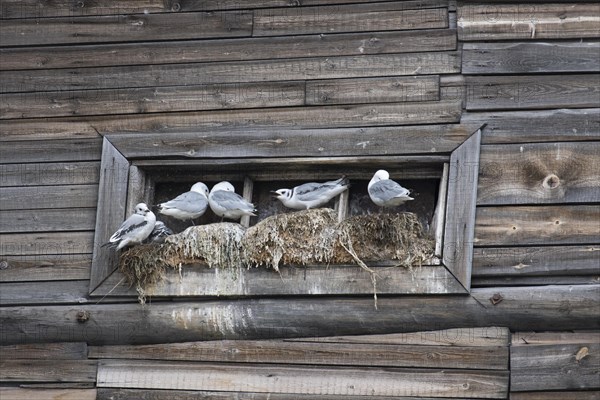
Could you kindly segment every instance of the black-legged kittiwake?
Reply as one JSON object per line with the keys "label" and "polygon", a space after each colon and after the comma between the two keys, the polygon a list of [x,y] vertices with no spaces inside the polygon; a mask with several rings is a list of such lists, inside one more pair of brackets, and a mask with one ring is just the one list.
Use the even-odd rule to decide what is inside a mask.
{"label": "black-legged kittiwake", "polygon": [[243,197],[236,193],[232,184],[226,181],[218,183],[212,188],[208,197],[208,201],[211,209],[215,214],[223,218],[233,219],[236,220],[245,215],[252,216],[256,216],[256,210],[253,204],[244,199]]}
{"label": "black-legged kittiwake", "polygon": [[135,212],[123,222],[116,232],[111,236],[107,244],[119,250],[125,247],[141,243],[151,234],[156,222],[156,218],[154,214],[145,203],[140,203],[135,206]]}
{"label": "black-legged kittiwake", "polygon": [[157,205],[159,213],[170,216],[180,220],[192,220],[201,216],[204,214],[208,206],[208,197],[209,191],[207,186],[201,182],[197,182],[191,187],[190,191],[184,193],[171,200]]}
{"label": "black-legged kittiwake", "polygon": [[394,181],[389,179],[389,173],[384,170],[378,170],[374,175],[368,185],[368,192],[371,199],[377,206],[388,207],[398,206],[409,200],[413,200],[413,198],[409,196],[410,191]]}
{"label": "black-legged kittiwake", "polygon": [[349,180],[345,176],[337,180],[320,183],[316,183],[312,182],[303,184],[292,189],[281,189],[271,192],[274,196],[283,203],[286,207],[299,210],[308,209],[319,207],[325,204],[344,191],[349,187]]}
{"label": "black-legged kittiwake", "polygon": [[153,229],[149,236],[145,239],[144,243],[163,243],[166,237],[174,234],[174,232],[169,228],[161,221],[156,221]]}

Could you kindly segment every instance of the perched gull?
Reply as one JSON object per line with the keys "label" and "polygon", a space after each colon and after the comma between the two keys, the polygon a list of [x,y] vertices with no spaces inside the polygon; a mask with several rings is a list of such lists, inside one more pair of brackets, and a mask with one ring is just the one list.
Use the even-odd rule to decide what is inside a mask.
{"label": "perched gull", "polygon": [[291,189],[281,189],[271,192],[274,196],[283,203],[286,207],[299,210],[304,209],[309,209],[319,207],[325,204],[344,191],[349,187],[349,181],[345,176],[337,180],[320,183],[306,183]]}
{"label": "perched gull", "polygon": [[141,243],[151,234],[156,222],[156,218],[154,214],[145,203],[140,203],[135,206],[135,213],[122,223],[118,230],[110,237],[109,242],[105,244],[114,247],[118,250],[128,246]]}
{"label": "perched gull", "polygon": [[153,229],[149,236],[144,240],[144,243],[163,243],[166,237],[174,234],[174,232],[169,228],[161,221],[156,221]]}
{"label": "perched gull", "polygon": [[215,214],[223,218],[234,219],[240,219],[243,215],[256,216],[254,213],[256,210],[253,204],[247,201],[238,194],[235,193],[233,185],[226,181],[218,183],[212,188],[208,197],[208,200],[210,207]]}
{"label": "perched gull", "polygon": [[204,214],[208,206],[208,202],[207,198],[209,194],[209,190],[205,184],[201,182],[197,182],[191,187],[190,191],[184,193],[171,200],[157,205],[160,214],[171,216],[180,220],[192,220],[199,217]]}
{"label": "perched gull", "polygon": [[389,179],[389,173],[384,170],[379,170],[374,175],[368,185],[368,192],[371,199],[377,206],[388,207],[398,206],[409,200],[413,200],[409,195],[410,191],[394,181]]}

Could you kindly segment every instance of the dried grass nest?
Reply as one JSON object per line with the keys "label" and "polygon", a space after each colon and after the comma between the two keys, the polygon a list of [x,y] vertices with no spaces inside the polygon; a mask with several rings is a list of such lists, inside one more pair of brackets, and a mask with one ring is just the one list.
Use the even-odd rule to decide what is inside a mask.
{"label": "dried grass nest", "polygon": [[280,265],[297,265],[301,266],[357,263],[368,270],[365,263],[392,260],[398,261],[398,265],[406,267],[419,266],[434,255],[435,241],[425,233],[416,215],[412,213],[376,214],[353,216],[338,223],[336,211],[329,209],[315,209],[271,216],[247,229],[236,223],[218,223],[191,227],[178,234],[169,236],[163,244],[140,245],[124,251],[121,256],[119,268],[130,285],[135,286],[142,301],[148,288],[160,282],[167,268],[180,268],[182,264],[203,263],[212,268],[265,267],[278,271]]}

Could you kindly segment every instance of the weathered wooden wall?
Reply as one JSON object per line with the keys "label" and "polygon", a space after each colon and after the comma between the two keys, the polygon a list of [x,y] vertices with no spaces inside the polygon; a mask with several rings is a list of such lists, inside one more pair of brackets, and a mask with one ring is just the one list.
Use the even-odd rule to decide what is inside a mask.
{"label": "weathered wooden wall", "polygon": [[[375,333],[490,325],[504,325],[515,331],[598,329],[600,244],[600,6],[595,2],[517,3],[433,0],[403,1],[329,0],[178,1],[56,2],[4,0],[0,2],[0,319],[0,339],[3,343],[72,342],[105,343]],[[88,294],[103,134],[121,132],[161,133],[227,129],[374,128],[460,122],[486,123],[482,138],[471,296],[425,298],[416,296],[382,298],[376,314],[370,298],[315,298],[286,300],[285,304],[272,299],[172,302],[166,300],[141,308],[132,298],[89,299]],[[570,390],[572,399],[597,398],[597,393],[575,390],[599,388],[595,363],[577,379],[555,379],[552,386],[541,385],[558,365],[546,366],[545,344],[530,348],[520,344],[512,355],[511,388],[514,399],[550,398],[543,390]],[[83,357],[65,368],[78,369],[78,382],[95,382],[95,365]],[[577,352],[578,336],[562,335],[560,345],[569,344],[566,354]],[[597,360],[597,339],[588,339],[590,355],[580,361]],[[95,397],[95,389],[85,388],[73,398]],[[523,351],[531,351],[541,364],[530,364]],[[188,329],[188,312],[199,316],[189,321],[195,332]],[[132,392],[117,398],[136,398]],[[29,392],[13,395],[29,398]]]}

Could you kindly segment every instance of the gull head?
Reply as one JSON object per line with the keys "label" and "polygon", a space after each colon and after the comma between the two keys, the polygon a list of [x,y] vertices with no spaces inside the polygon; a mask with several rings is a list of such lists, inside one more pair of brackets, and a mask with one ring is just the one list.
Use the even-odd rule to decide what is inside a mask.
{"label": "gull head", "polygon": [[368,185],[369,188],[375,183],[380,181],[389,179],[389,173],[385,170],[381,169],[383,170],[378,170],[374,175]]}
{"label": "gull head", "polygon": [[150,210],[146,204],[144,203],[140,203],[135,206],[135,213],[141,215],[146,216],[150,211]]}
{"label": "gull head", "polygon": [[206,197],[208,197],[209,193],[209,189],[208,188],[205,184],[201,182],[197,182],[191,187],[190,191],[196,192],[201,194],[205,196]]}
{"label": "gull head", "polygon": [[291,189],[280,189],[275,191],[271,191],[272,196],[282,201],[284,200],[291,199],[293,193]]}
{"label": "gull head", "polygon": [[223,181],[214,185],[210,192],[223,191],[235,192],[234,186],[229,182],[225,181]]}

